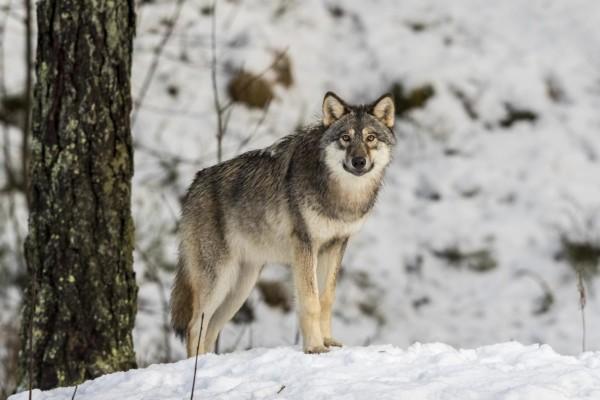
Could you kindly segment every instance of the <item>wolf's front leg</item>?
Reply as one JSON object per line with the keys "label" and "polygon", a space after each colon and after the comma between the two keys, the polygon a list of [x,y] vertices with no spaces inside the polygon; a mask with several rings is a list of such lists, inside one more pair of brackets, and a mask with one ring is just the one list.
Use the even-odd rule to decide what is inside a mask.
{"label": "wolf's front leg", "polygon": [[294,281],[298,296],[300,325],[303,338],[303,348],[305,353],[320,353],[328,351],[324,344],[320,326],[320,307],[318,287],[316,273],[317,260],[316,255],[311,246],[307,244],[301,243],[296,246],[293,267]]}
{"label": "wolf's front leg", "polygon": [[341,261],[346,247],[347,238],[340,238],[326,244],[321,248],[318,260],[318,266],[317,273],[319,281],[320,305],[321,309],[320,320],[321,332],[323,336],[325,346],[342,346],[341,343],[332,337],[331,322],[337,276],[341,265]]}

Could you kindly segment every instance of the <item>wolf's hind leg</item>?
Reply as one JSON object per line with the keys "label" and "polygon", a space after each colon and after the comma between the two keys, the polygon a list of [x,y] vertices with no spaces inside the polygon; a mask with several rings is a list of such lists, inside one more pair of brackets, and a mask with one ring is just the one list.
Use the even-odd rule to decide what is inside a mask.
{"label": "wolf's hind leg", "polygon": [[231,269],[230,265],[218,263],[213,269],[220,272],[212,276],[212,281],[210,275],[205,275],[202,277],[206,280],[203,285],[205,290],[199,293],[195,299],[194,310],[194,314],[188,327],[188,331],[186,340],[188,357],[192,357],[196,355],[196,350],[198,347],[198,354],[203,354],[212,351],[211,342],[207,340],[212,320],[216,311],[223,302],[229,292],[231,285],[231,281],[237,279],[237,271]]}
{"label": "wolf's hind leg", "polygon": [[319,283],[320,303],[321,310],[320,317],[320,326],[325,346],[339,346],[343,345],[332,337],[331,324],[332,309],[335,296],[336,281],[344,251],[347,243],[347,238],[340,238],[326,244],[320,251],[318,258],[317,274]]}
{"label": "wolf's hind leg", "polygon": [[235,314],[241,307],[250,294],[258,279],[262,266],[258,265],[253,265],[246,263],[239,264],[239,274],[236,280],[231,287],[227,295],[215,311],[208,326],[206,345],[207,351],[214,351],[214,347],[218,335],[225,325]]}

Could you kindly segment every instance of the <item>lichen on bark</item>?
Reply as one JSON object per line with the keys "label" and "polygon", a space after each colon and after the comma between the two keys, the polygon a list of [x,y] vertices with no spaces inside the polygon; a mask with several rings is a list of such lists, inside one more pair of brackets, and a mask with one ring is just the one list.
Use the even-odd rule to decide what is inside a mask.
{"label": "lichen on bark", "polygon": [[44,389],[73,384],[110,372],[135,367],[132,333],[135,318],[137,293],[132,257],[134,232],[130,209],[133,160],[130,121],[131,102],[130,85],[132,42],[135,30],[134,0],[40,0],[37,5],[38,39],[33,109],[30,170],[31,174],[30,192],[32,201],[25,250],[30,281],[25,292],[21,334],[20,373],[22,386],[26,387],[31,377],[34,386]]}

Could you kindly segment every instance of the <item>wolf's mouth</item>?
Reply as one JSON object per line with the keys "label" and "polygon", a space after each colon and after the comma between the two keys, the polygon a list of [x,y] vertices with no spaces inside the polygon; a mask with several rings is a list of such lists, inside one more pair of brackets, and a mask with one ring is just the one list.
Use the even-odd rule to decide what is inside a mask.
{"label": "wolf's mouth", "polygon": [[364,175],[372,170],[374,166],[374,163],[372,163],[370,167],[368,169],[360,170],[356,170],[347,166],[346,163],[342,162],[343,168],[348,172],[356,176],[360,176]]}

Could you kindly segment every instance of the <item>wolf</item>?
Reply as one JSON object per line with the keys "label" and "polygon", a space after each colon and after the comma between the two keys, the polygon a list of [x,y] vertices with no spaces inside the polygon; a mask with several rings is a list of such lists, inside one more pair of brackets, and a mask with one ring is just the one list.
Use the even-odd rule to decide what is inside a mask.
{"label": "wolf", "polygon": [[285,137],[264,149],[251,151],[198,172],[183,200],[180,227],[179,263],[171,294],[171,321],[175,332],[186,341],[188,357],[212,351],[220,331],[239,309],[250,294],[264,265],[268,263],[288,264],[292,269],[304,353],[321,353],[342,344],[331,335],[331,320],[336,280],[348,239],[357,232],[374,206],[396,139],[393,129],[395,117],[394,101],[388,93],[368,105],[349,105],[333,92],[327,92],[323,100],[321,121]]}

